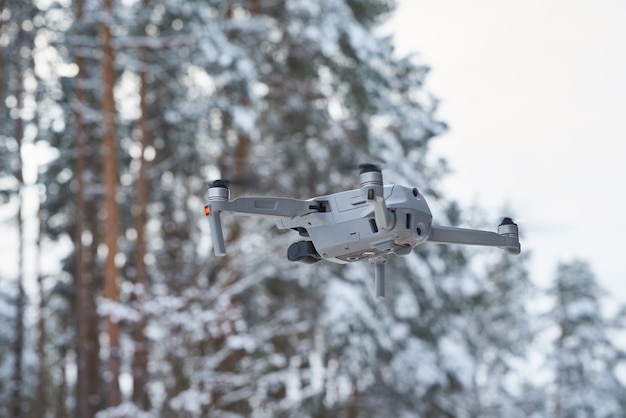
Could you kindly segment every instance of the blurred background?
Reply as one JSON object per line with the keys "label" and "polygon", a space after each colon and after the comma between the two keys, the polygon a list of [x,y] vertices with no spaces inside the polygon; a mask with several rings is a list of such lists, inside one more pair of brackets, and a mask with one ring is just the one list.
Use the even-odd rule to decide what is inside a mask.
{"label": "blurred background", "polygon": [[512,208],[527,232],[524,243],[533,253],[531,263],[534,280],[546,286],[557,263],[573,256],[589,260],[601,283],[622,303],[626,300],[626,288],[621,284],[626,275],[626,266],[621,259],[623,248],[620,237],[626,230],[626,201],[618,193],[626,179],[626,127],[621,121],[621,112],[626,106],[626,29],[621,23],[626,15],[626,4],[618,1],[604,1],[595,5],[585,1],[526,2],[514,4],[485,0],[470,3],[454,0],[434,1],[401,1],[399,9],[385,25],[387,33],[393,33],[397,50],[402,53],[415,52],[420,61],[432,67],[427,84],[440,101],[438,114],[450,127],[433,145],[433,152],[447,159],[453,174],[446,178],[444,189],[466,205],[479,204],[492,218],[500,214],[502,201]]}
{"label": "blurred background", "polygon": [[[619,27],[620,5],[610,1],[598,8],[583,2],[505,6],[493,1],[428,3],[379,0],[274,1],[150,0],[6,0],[0,6],[0,228],[0,283],[0,416],[17,417],[561,417],[626,416],[625,310],[618,280],[624,273],[614,238],[623,226],[619,182],[624,176],[617,110],[624,99]],[[229,255],[215,258],[203,209],[207,182],[221,177],[232,180],[231,195],[283,195],[302,199],[358,187],[356,165],[374,161],[383,167],[386,182],[416,186],[425,194],[438,224],[494,229],[503,214],[519,219],[524,253],[516,258],[494,249],[425,245],[388,264],[387,299],[375,301],[371,265],[296,264],[286,261],[286,247],[297,237],[257,218],[223,217]]]}

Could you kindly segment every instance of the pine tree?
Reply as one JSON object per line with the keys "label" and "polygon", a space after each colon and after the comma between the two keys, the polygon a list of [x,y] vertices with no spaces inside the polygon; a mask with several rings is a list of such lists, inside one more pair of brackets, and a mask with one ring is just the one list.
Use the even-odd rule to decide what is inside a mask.
{"label": "pine tree", "polygon": [[10,394],[4,401],[6,414],[17,417],[24,416],[29,410],[29,396],[27,391],[28,375],[26,356],[29,352],[28,345],[27,315],[28,299],[25,287],[27,286],[26,241],[26,196],[31,185],[25,177],[25,163],[26,147],[33,144],[36,130],[36,110],[33,105],[37,92],[37,84],[33,57],[35,45],[35,18],[39,12],[36,6],[28,3],[12,2],[0,5],[0,69],[3,75],[0,85],[0,100],[3,104],[0,125],[0,198],[11,203],[15,210],[12,224],[17,231],[17,243],[13,257],[15,270],[13,304],[14,311],[10,321],[13,332],[10,349],[5,351],[12,362],[9,376],[3,376],[9,383],[7,390]]}
{"label": "pine tree", "polygon": [[[442,127],[428,118],[433,107],[410,100],[418,91],[426,70],[414,67],[409,60],[393,61],[391,44],[382,42],[380,47],[354,19],[352,10],[340,2],[324,2],[319,5],[292,4],[290,9],[266,5],[240,5],[223,13],[227,20],[214,24],[224,28],[233,45],[227,45],[230,84],[217,85],[217,91],[227,98],[216,102],[219,107],[211,112],[218,137],[222,142],[219,168],[223,176],[250,178],[254,171],[257,186],[270,192],[308,196],[351,186],[350,178],[342,167],[376,154],[384,160],[392,178],[412,184],[421,178],[427,192],[430,174],[424,162],[428,139]],[[372,305],[361,277],[372,273],[359,267],[350,273],[331,266],[316,266],[316,271],[305,273],[298,266],[266,265],[261,257],[238,252],[242,240],[266,239],[272,235],[258,230],[259,221],[233,220],[229,245],[232,256],[214,266],[209,283],[224,305],[205,306],[207,318],[215,318],[203,327],[213,328],[212,322],[229,324],[227,333],[218,332],[203,351],[236,344],[213,369],[185,379],[202,381],[174,398],[172,405],[184,408],[186,397],[201,396],[204,387],[212,387],[217,380],[222,385],[203,400],[209,408],[223,405],[227,410],[254,411],[247,400],[261,403],[257,411],[320,415],[347,410],[357,411],[365,399],[372,400],[360,410],[374,410],[398,389],[381,379],[380,360],[394,356],[397,348],[387,331],[392,321],[386,310]],[[277,359],[280,370],[258,387],[250,384],[255,378],[242,378],[243,364],[255,363],[260,374],[268,366],[267,358]],[[328,315],[323,311],[344,301],[349,289],[364,300],[355,314]],[[418,327],[432,333],[432,345],[424,344],[426,354],[437,357],[439,333],[427,329],[442,311],[434,309],[429,314],[431,320]],[[259,112],[255,124],[263,129],[263,141],[248,141],[259,134],[250,128],[247,106]],[[332,372],[338,360],[351,358],[353,352],[368,369],[367,373],[349,360],[346,367]],[[433,250],[430,256],[417,257],[413,263],[430,263],[442,254]],[[272,248],[283,248],[289,237],[280,237],[267,243]],[[437,380],[429,386],[448,385],[446,374],[438,372]],[[335,28],[340,19],[347,29],[325,32],[314,27]],[[436,281],[436,277],[450,272],[432,270],[424,280]],[[298,337],[274,336],[271,330],[279,328]],[[223,400],[226,393],[240,393],[229,405]],[[421,400],[433,401],[425,383]],[[315,364],[300,354],[313,349]],[[286,358],[303,364],[290,371]],[[258,71],[250,73],[248,60],[253,60]],[[303,400],[289,403],[284,400],[301,396]],[[289,175],[275,171],[274,166],[286,169]],[[293,331],[293,324],[303,324],[300,332]],[[307,39],[307,27],[316,37]],[[357,378],[356,370],[370,377]],[[415,386],[419,381],[417,374],[411,377]],[[334,381],[346,381],[346,385],[335,385]],[[313,281],[318,275],[329,279]],[[248,99],[239,99],[242,94],[251,95]],[[296,285],[293,275],[302,277]],[[348,329],[336,326],[344,321]],[[353,331],[355,338],[343,337]],[[372,349],[363,351],[363,342]],[[200,356],[197,364],[207,364]],[[388,81],[382,74],[394,75]],[[370,119],[380,122],[371,127]],[[422,178],[415,168],[423,169]],[[198,323],[189,332],[197,332]],[[422,117],[408,118],[411,113]],[[256,165],[244,164],[249,159]]]}
{"label": "pine tree", "polygon": [[[113,17],[113,0],[102,0],[101,11],[104,16],[99,26],[102,52],[102,149],[103,163],[105,225],[104,232],[104,242],[107,249],[104,267],[104,283],[103,296],[107,303],[119,303],[118,276],[118,267],[115,262],[118,255],[119,223],[119,209],[117,200],[118,180],[118,147],[114,91],[116,83],[115,53],[112,44],[112,36],[110,22]],[[108,338],[109,351],[107,364],[108,406],[118,406],[122,401],[119,385],[119,378],[122,358],[119,323],[110,312],[106,317],[106,331]]]}
{"label": "pine tree", "polygon": [[[73,116],[76,152],[75,158],[67,158],[73,163],[74,173],[73,177],[76,193],[68,201],[73,203],[70,211],[75,213],[74,221],[64,226],[65,232],[72,236],[75,249],[72,272],[75,290],[75,301],[74,308],[78,319],[75,323],[76,331],[77,381],[75,387],[76,413],[86,417],[93,417],[102,401],[100,390],[100,361],[99,322],[96,310],[97,281],[100,277],[96,272],[97,254],[100,232],[97,227],[96,220],[98,196],[93,193],[95,185],[100,177],[96,173],[94,165],[99,162],[94,141],[98,120],[95,116],[96,108],[94,93],[93,70],[86,49],[68,42],[69,50],[74,56],[78,71],[75,81],[72,85],[68,85],[65,94],[69,100],[67,112]],[[90,40],[90,46],[94,46],[90,37],[93,33],[93,23],[89,19],[90,3],[79,0],[73,4],[74,27],[69,30],[68,36],[73,36],[84,41]],[[55,199],[49,203],[55,204],[59,198],[65,201],[65,196],[48,194]],[[70,149],[74,143],[60,143]],[[62,170],[68,168],[62,158]],[[70,155],[65,149],[63,155]]]}
{"label": "pine tree", "polygon": [[[456,408],[445,400],[465,389],[466,373],[455,366],[453,346],[463,343],[460,297],[454,289],[465,263],[462,251],[443,247],[423,250],[398,265],[397,286],[410,282],[413,287],[397,295],[416,294],[421,317],[405,317],[397,324],[404,308],[374,306],[363,279],[372,273],[362,266],[343,268],[319,265],[313,270],[266,259],[252,250],[239,251],[248,242],[265,242],[264,251],[285,248],[290,236],[271,237],[262,221],[239,219],[228,222],[230,256],[220,260],[209,259],[209,288],[205,295],[171,282],[169,294],[155,300],[175,308],[175,315],[153,310],[153,316],[167,316],[167,321],[155,321],[166,335],[175,335],[171,346],[161,346],[159,352],[171,365],[161,373],[174,375],[166,408],[200,414],[218,409],[243,414],[290,414],[317,416],[348,413],[365,415],[382,410],[393,398],[394,413],[419,410],[427,414],[453,414]],[[200,81],[211,79],[210,96],[197,89],[191,95],[197,113],[204,108],[211,118],[190,134],[196,124],[181,123],[193,115],[186,101],[161,100],[164,112],[179,123],[177,150],[170,150],[168,141],[157,152],[156,167],[165,158],[187,158],[185,167],[172,168],[159,187],[165,233],[159,241],[171,243],[158,271],[188,271],[197,262],[187,256],[185,265],[178,264],[189,237],[176,228],[188,219],[171,217],[181,206],[197,160],[180,148],[182,138],[215,156],[219,175],[245,181],[254,178],[256,190],[307,197],[353,186],[353,173],[343,168],[376,154],[393,180],[423,186],[426,192],[437,192],[430,182],[440,169],[425,164],[428,140],[443,127],[432,119],[433,103],[417,100],[426,69],[393,57],[391,42],[373,38],[367,31],[376,18],[375,8],[363,10],[341,2],[293,3],[286,6],[253,2],[215,10],[211,20],[202,22],[189,4],[179,10],[173,7],[161,14],[160,33],[165,34],[180,15],[183,31],[198,25],[214,28],[213,38],[188,56],[189,67],[182,74]],[[438,364],[422,379],[429,366],[420,363],[407,378],[389,379],[413,362],[415,350]],[[182,322],[190,309],[205,321]],[[209,330],[210,339],[195,342],[204,329]],[[410,306],[405,297],[397,305]],[[247,188],[234,185],[234,193]],[[210,362],[208,353],[219,353]],[[186,350],[178,349],[184,340]],[[216,61],[216,50],[223,55]],[[445,223],[445,212],[438,219]]]}
{"label": "pine tree", "polygon": [[580,259],[558,265],[555,281],[550,291],[554,301],[554,307],[550,316],[558,330],[558,336],[554,343],[554,356],[552,360],[554,369],[554,415],[559,418],[582,417],[606,417],[623,416],[622,394],[624,389],[615,375],[616,369],[620,354],[608,334],[608,323],[602,313],[602,304],[603,294],[588,264]]}
{"label": "pine tree", "polygon": [[[148,153],[153,149],[151,143],[151,133],[148,127],[148,74],[146,70],[142,69],[138,72],[139,78],[140,109],[141,113],[139,124],[140,139],[139,154],[139,165],[135,188],[136,192],[135,202],[132,208],[134,225],[136,231],[134,260],[135,270],[134,288],[132,294],[132,300],[136,302],[137,307],[140,317],[132,332],[134,341],[134,353],[132,362],[133,388],[132,398],[134,403],[144,410],[150,409],[150,401],[148,392],[149,372],[148,368],[149,352],[149,342],[146,335],[147,316],[143,307],[143,303],[148,297],[149,288],[146,258],[147,254],[146,226],[147,222],[147,207],[149,200],[149,186],[148,177],[149,157]],[[147,51],[139,50],[139,64],[147,67]],[[146,0],[143,5],[147,5]]]}
{"label": "pine tree", "polygon": [[[53,4],[46,10],[47,36],[50,45],[57,53],[56,62],[46,63],[52,68],[46,81],[53,104],[49,114],[57,116],[48,122],[48,131],[44,137],[58,151],[58,157],[47,166],[44,177],[46,195],[41,207],[47,237],[55,243],[70,237],[74,250],[65,260],[64,269],[67,275],[58,275],[53,289],[68,299],[69,305],[60,304],[59,309],[52,312],[55,327],[73,323],[76,333],[72,336],[63,330],[62,335],[75,343],[75,347],[69,348],[66,341],[61,341],[59,351],[60,363],[56,363],[63,370],[74,350],[76,358],[76,384],[68,389],[74,391],[73,401],[78,416],[93,417],[104,402],[100,355],[100,320],[98,316],[96,299],[102,295],[103,263],[102,248],[104,229],[101,220],[103,215],[103,162],[100,145],[102,133],[101,98],[102,74],[99,56],[93,52],[99,50],[98,29],[99,4],[89,0],[79,0],[68,4]],[[78,72],[74,75],[61,76],[54,71],[54,64],[73,63]],[[59,370],[52,374],[62,389],[67,383]],[[66,414],[64,402],[58,402],[56,408],[62,414]],[[74,314],[69,314],[66,307]]]}
{"label": "pine tree", "polygon": [[[466,274],[468,252],[457,247],[423,246],[407,257],[390,259],[389,300],[376,304],[371,295],[371,265],[290,264],[283,253],[295,235],[278,233],[270,222],[251,218],[224,218],[229,255],[218,259],[211,254],[210,233],[202,212],[205,181],[220,177],[233,179],[232,195],[260,193],[304,198],[356,187],[356,164],[375,160],[383,165],[387,181],[418,186],[436,209],[437,222],[453,223],[459,220],[454,204],[440,196],[436,182],[445,166],[428,162],[430,140],[446,126],[435,119],[436,104],[423,89],[428,68],[394,54],[392,39],[375,36],[373,29],[393,10],[392,2],[339,0],[308,2],[170,0],[110,2],[78,0],[69,5],[53,3],[46,21],[51,46],[61,60],[78,68],[77,74],[61,77],[53,72],[46,78],[51,114],[60,115],[41,130],[58,156],[43,172],[46,197],[42,207],[46,237],[52,242],[72,241],[72,248],[49,296],[49,316],[51,393],[59,397],[75,392],[71,401],[78,416],[209,416],[461,416],[471,409],[462,404],[476,391],[505,392],[501,387],[471,387],[472,370],[506,363],[516,339],[510,334],[467,335],[468,324],[482,330],[489,321],[505,317],[500,326],[517,324],[524,312],[497,310],[501,300],[478,288],[486,284],[498,289],[499,297],[509,300],[511,276],[524,280],[523,266],[501,262],[487,277]],[[133,379],[132,393],[115,392],[122,359],[127,359]],[[64,378],[75,356],[76,384]],[[71,415],[63,401],[55,403],[55,415]],[[112,351],[100,350],[101,337],[109,335]],[[493,364],[478,355],[483,347],[493,355]],[[101,371],[109,368],[111,379],[104,383]]]}
{"label": "pine tree", "polygon": [[531,284],[526,266],[528,254],[513,258],[506,254],[492,254],[488,259],[496,259],[483,267],[485,278],[477,282],[470,295],[465,295],[465,304],[469,310],[464,335],[475,363],[471,389],[463,398],[466,410],[470,411],[470,416],[527,416],[536,406],[520,394],[529,389],[530,384],[520,367],[528,362],[527,355],[535,333],[527,305],[536,292]]}

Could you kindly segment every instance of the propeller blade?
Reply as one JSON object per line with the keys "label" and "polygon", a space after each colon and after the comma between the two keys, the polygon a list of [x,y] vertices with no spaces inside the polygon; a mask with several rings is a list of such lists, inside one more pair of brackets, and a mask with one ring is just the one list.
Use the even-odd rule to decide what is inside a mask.
{"label": "propeller blade", "polygon": [[209,188],[218,187],[229,188],[229,187],[231,183],[229,180],[223,179],[217,179],[209,183]]}
{"label": "propeller blade", "polygon": [[363,163],[365,164],[360,164],[358,167],[360,171],[360,174],[368,172],[382,172],[382,170],[379,165],[374,164],[370,163]]}

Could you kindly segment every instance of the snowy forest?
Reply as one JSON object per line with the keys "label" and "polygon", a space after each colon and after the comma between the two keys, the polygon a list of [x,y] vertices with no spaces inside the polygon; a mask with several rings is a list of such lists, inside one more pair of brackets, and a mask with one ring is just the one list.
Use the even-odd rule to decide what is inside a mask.
{"label": "snowy forest", "polygon": [[356,165],[373,161],[383,166],[386,182],[415,186],[425,194],[438,224],[492,229],[479,208],[463,208],[441,189],[440,181],[451,169],[429,149],[448,126],[437,115],[437,93],[428,89],[428,63],[394,52],[394,39],[378,30],[395,11],[394,0],[0,0],[0,230],[5,238],[0,245],[0,416],[17,418],[228,417],[558,417],[626,417],[626,309],[604,310],[606,295],[586,260],[574,259],[557,264],[550,287],[538,287],[528,270],[532,247],[515,258],[499,250],[427,244],[389,262],[386,300],[375,299],[370,264],[289,263],[285,251],[295,236],[259,218],[223,217],[229,255],[215,258],[204,208],[208,180],[230,178],[233,196],[272,195],[303,199],[359,187]]}

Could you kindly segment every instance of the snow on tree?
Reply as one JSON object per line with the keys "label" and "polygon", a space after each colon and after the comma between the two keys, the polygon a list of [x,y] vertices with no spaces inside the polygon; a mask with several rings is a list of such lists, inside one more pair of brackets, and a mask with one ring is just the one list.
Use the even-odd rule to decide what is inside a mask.
{"label": "snow on tree", "polygon": [[0,6],[0,70],[3,76],[0,82],[0,102],[2,106],[0,113],[0,202],[2,206],[0,226],[8,237],[10,253],[3,256],[3,268],[0,274],[3,278],[3,308],[11,307],[11,314],[3,309],[3,323],[12,330],[3,334],[3,356],[0,379],[7,383],[0,388],[0,414],[18,417],[40,412],[32,403],[33,396],[29,390],[32,386],[41,387],[42,383],[33,373],[37,361],[33,355],[34,347],[32,343],[37,337],[31,330],[31,301],[28,289],[38,277],[39,261],[35,255],[39,248],[37,220],[32,217],[33,210],[32,199],[37,193],[37,160],[30,155],[34,150],[38,134],[38,111],[37,100],[41,91],[34,58],[37,51],[36,37],[39,32],[38,24],[42,17],[35,4],[11,2]]}
{"label": "snow on tree", "polygon": [[615,417],[624,415],[623,393],[625,388],[616,377],[616,367],[621,357],[620,352],[609,336],[609,324],[602,312],[603,293],[587,263],[579,259],[558,265],[555,281],[550,291],[554,301],[554,307],[549,316],[557,328],[558,335],[554,343],[554,350],[552,362],[554,369],[554,415],[560,418],[593,417]]}
{"label": "snow on tree", "polygon": [[[149,241],[156,261],[153,276],[154,301],[146,306],[153,319],[147,329],[149,335],[170,335],[153,352],[157,360],[153,386],[166,395],[156,404],[175,413],[193,405],[193,414],[211,410],[263,414],[286,413],[319,415],[358,407],[367,398],[371,407],[386,403],[373,393],[395,391],[389,380],[395,371],[387,366],[385,377],[376,369],[397,350],[389,330],[393,322],[386,310],[373,304],[363,278],[371,275],[369,269],[357,268],[353,271],[321,264],[312,269],[286,263],[281,257],[268,261],[267,253],[283,252],[292,237],[277,234],[263,221],[242,219],[225,221],[230,255],[224,259],[206,258],[206,224],[193,231],[187,226],[194,217],[192,190],[198,186],[198,173],[204,172],[244,181],[243,191],[252,190],[303,197],[354,186],[354,163],[371,160],[371,155],[384,162],[390,178],[410,184],[420,181],[428,191],[431,173],[424,164],[428,139],[443,126],[432,119],[432,104],[416,100],[426,71],[407,60],[394,60],[391,42],[375,38],[364,23],[376,20],[372,11],[359,10],[363,23],[355,19],[354,9],[341,2],[267,4],[252,2],[206,12],[206,4],[189,2],[184,5],[168,4],[155,10],[151,22],[164,38],[184,33],[200,34],[195,44],[175,50],[152,50],[169,74],[157,88],[163,95],[157,100],[154,124],[159,127],[152,170],[155,181],[150,212],[153,226]],[[179,67],[170,64],[181,53],[186,61]],[[347,308],[341,315],[332,311],[340,303]],[[215,165],[203,170],[202,156]],[[348,339],[342,323],[357,335]],[[347,296],[361,308],[342,300]],[[200,402],[185,402],[191,395]],[[234,194],[243,189],[235,183]],[[193,248],[204,248],[204,256]]]}
{"label": "snow on tree", "polygon": [[[63,268],[49,294],[50,380],[60,401],[49,409],[57,416],[70,416],[67,405],[75,405],[77,415],[107,417],[138,416],[284,416],[288,417],[461,416],[484,410],[468,403],[479,392],[480,404],[501,412],[508,401],[494,402],[497,395],[515,396],[506,386],[475,381],[477,373],[509,376],[509,361],[526,330],[510,331],[522,323],[524,302],[511,296],[525,287],[523,262],[497,261],[486,276],[467,270],[470,253],[459,247],[424,245],[407,257],[389,260],[388,300],[377,304],[372,296],[372,267],[366,263],[341,266],[321,262],[311,267],[287,262],[284,253],[296,234],[278,232],[269,221],[242,217],[223,219],[229,255],[219,259],[212,255],[208,224],[202,212],[206,181],[221,177],[233,180],[232,194],[268,194],[305,198],[357,187],[356,165],[373,160],[383,165],[386,181],[418,186],[428,197],[439,223],[456,225],[460,220],[459,209],[438,190],[437,180],[446,167],[429,161],[429,143],[446,126],[435,118],[436,104],[423,86],[429,68],[408,57],[395,57],[392,38],[378,38],[372,30],[393,11],[393,2],[381,0],[264,1],[146,0],[112,2],[111,12],[104,13],[98,0],[47,3],[45,42],[49,47],[50,68],[74,68],[63,76],[52,71],[45,77],[46,103],[41,133],[58,156],[42,173],[46,195],[43,205],[46,236],[54,244],[72,243]],[[119,253],[113,258],[119,271],[119,301],[101,298],[105,258],[103,213],[102,93],[114,94],[119,185],[115,198],[119,213]],[[108,401],[103,359],[108,355],[103,323],[106,315],[121,328],[119,377],[122,400]],[[103,85],[98,30],[104,21],[110,27],[115,71],[107,86]],[[77,377],[65,378],[74,367]]]}
{"label": "snow on tree", "polygon": [[475,254],[475,258],[488,260],[476,274],[485,277],[475,282],[475,287],[459,301],[469,311],[464,320],[464,338],[467,342],[472,358],[472,376],[470,389],[463,397],[465,410],[469,412],[469,416],[495,416],[524,417],[537,409],[532,398],[526,399],[524,392],[529,390],[532,383],[526,375],[524,370],[527,366],[529,349],[537,332],[529,318],[528,303],[538,293],[530,281],[526,265],[528,260],[528,255],[524,254],[514,258],[502,253]]}

